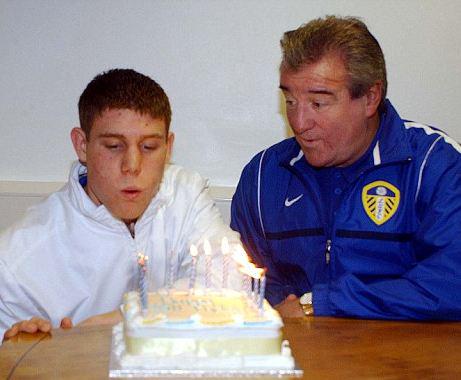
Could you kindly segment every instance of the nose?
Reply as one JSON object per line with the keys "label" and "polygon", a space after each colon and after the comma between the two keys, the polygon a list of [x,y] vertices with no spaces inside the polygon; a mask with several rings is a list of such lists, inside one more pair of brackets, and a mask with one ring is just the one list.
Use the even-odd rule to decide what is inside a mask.
{"label": "nose", "polygon": [[312,128],[314,124],[314,117],[313,112],[307,104],[298,103],[293,109],[287,110],[287,117],[289,122],[292,129],[295,134],[299,134],[304,132]]}
{"label": "nose", "polygon": [[142,164],[142,157],[141,153],[138,148],[133,147],[129,147],[126,151],[123,157],[122,164],[122,172],[127,174],[136,175],[140,173]]}

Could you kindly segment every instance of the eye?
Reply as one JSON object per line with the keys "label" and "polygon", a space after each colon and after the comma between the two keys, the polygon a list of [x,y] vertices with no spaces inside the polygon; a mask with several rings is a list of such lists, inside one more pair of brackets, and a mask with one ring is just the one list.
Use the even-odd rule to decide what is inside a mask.
{"label": "eye", "polygon": [[109,143],[105,144],[105,147],[110,150],[120,150],[122,148],[122,144],[116,143]]}
{"label": "eye", "polygon": [[322,103],[318,102],[312,102],[312,105],[314,109],[320,109],[322,107]]}
{"label": "eye", "polygon": [[146,151],[154,151],[158,148],[158,144],[149,143],[146,143],[142,144],[142,149]]}
{"label": "eye", "polygon": [[124,149],[124,144],[122,140],[117,138],[108,137],[106,138],[101,138],[100,142],[103,148],[108,150],[112,152],[120,151],[120,150]]}
{"label": "eye", "polygon": [[289,106],[293,106],[295,104],[295,100],[286,98],[285,101],[286,105]]}

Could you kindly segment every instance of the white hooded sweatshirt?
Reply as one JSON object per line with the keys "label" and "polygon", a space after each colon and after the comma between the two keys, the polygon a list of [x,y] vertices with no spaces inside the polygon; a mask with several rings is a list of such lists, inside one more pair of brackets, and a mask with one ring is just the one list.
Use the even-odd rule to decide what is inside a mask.
{"label": "white hooded sweatshirt", "polygon": [[[226,235],[232,243],[237,243],[240,237],[224,224],[218,210],[208,192],[207,182],[198,174],[174,165],[168,166],[158,192],[136,224],[133,238],[125,224],[111,215],[103,205],[97,206],[90,199],[79,182],[79,174],[85,169],[77,162],[71,170],[68,183],[61,189],[37,205],[30,208],[23,219],[6,230],[0,237],[0,337],[15,322],[37,316],[51,321],[53,327],[58,327],[62,318],[70,317],[75,325],[91,316],[115,310],[120,306],[124,292],[138,288],[137,254],[141,252],[148,256],[149,291],[165,286],[172,271],[179,287],[188,286],[191,263],[190,247],[191,243],[201,245],[205,238],[209,239],[213,248],[212,273],[212,283],[217,286],[222,273],[219,250],[221,238]],[[204,269],[203,258],[198,259],[197,284],[203,284]],[[229,276],[234,288],[240,277],[232,264]]]}

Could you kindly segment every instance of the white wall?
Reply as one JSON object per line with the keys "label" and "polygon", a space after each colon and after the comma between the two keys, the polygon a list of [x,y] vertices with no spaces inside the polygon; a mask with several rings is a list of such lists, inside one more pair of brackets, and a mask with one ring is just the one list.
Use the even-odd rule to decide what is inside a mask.
{"label": "white wall", "polygon": [[177,134],[174,161],[199,171],[210,179],[213,185],[235,186],[243,165],[259,150],[284,138],[288,132],[280,111],[280,96],[278,90],[279,39],[284,31],[295,28],[309,19],[327,14],[360,15],[381,43],[387,59],[389,78],[389,96],[404,117],[436,125],[461,141],[461,117],[458,92],[461,87],[461,35],[459,28],[460,0],[409,0],[401,1],[339,0],[307,1],[242,0],[220,1],[214,0],[116,1],[0,0],[0,181],[64,181],[74,156],[68,136],[71,128],[78,124],[76,104],[81,91],[96,73],[115,67],[131,67],[151,76],[159,82],[169,94],[174,111],[172,128]]}

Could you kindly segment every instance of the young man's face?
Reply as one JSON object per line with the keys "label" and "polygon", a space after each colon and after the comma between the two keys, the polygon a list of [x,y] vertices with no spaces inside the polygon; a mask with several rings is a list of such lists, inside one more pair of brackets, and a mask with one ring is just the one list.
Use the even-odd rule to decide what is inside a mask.
{"label": "young man's face", "polygon": [[166,127],[163,120],[154,119],[148,114],[143,115],[130,109],[108,109],[95,119],[88,139],[80,128],[73,128],[72,133],[72,140],[80,161],[86,163],[88,174],[86,191],[91,199],[98,205],[103,204],[111,213],[115,217],[127,223],[134,221],[141,216],[158,190],[163,174],[165,166],[169,159],[174,138],[173,134],[166,135]]}
{"label": "young man's face", "polygon": [[296,138],[308,162],[315,167],[347,166],[353,163],[366,151],[372,140],[378,127],[377,108],[380,98],[380,84],[376,85],[365,95],[359,98],[352,99],[349,93],[347,72],[342,61],[338,55],[331,55],[323,58],[318,62],[306,65],[295,71],[281,69],[280,86],[286,99],[286,111],[288,120]]}

